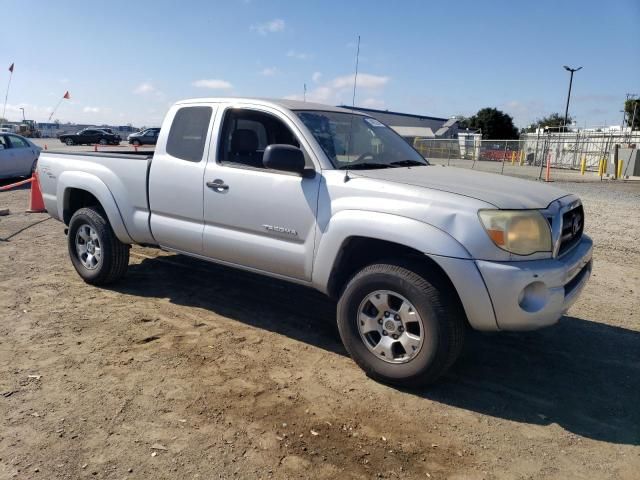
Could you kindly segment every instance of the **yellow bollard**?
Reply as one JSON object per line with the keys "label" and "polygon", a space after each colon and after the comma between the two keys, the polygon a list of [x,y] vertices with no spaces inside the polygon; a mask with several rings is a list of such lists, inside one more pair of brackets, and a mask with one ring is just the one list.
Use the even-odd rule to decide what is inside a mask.
{"label": "yellow bollard", "polygon": [[602,177],[603,175],[603,169],[604,159],[600,159],[599,162],[598,172],[598,176]]}
{"label": "yellow bollard", "polygon": [[618,179],[622,177],[623,167],[623,163],[625,162],[621,159],[619,159],[618,164],[617,177]]}
{"label": "yellow bollard", "polygon": [[516,153],[517,152],[513,151],[511,156],[512,158],[511,157],[511,161],[512,167],[515,163]]}
{"label": "yellow bollard", "polygon": [[585,173],[586,167],[586,157],[583,157],[581,161],[581,165],[580,170],[582,175],[586,174]]}
{"label": "yellow bollard", "polygon": [[523,150],[521,150],[520,155],[520,163],[519,161],[520,166],[522,166],[524,165],[525,157],[525,151]]}

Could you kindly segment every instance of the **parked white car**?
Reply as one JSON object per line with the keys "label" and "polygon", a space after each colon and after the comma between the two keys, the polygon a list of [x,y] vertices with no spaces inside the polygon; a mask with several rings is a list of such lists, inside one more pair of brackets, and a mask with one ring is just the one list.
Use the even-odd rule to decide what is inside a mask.
{"label": "parked white car", "polygon": [[28,139],[15,134],[0,133],[0,178],[12,178],[22,176],[30,176],[36,168],[41,148]]}

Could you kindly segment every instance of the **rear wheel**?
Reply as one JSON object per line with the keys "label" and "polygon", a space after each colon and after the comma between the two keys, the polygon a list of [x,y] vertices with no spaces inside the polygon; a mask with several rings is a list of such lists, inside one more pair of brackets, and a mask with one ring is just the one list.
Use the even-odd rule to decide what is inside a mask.
{"label": "rear wheel", "polygon": [[465,329],[464,315],[457,299],[438,275],[417,272],[409,265],[402,262],[390,262],[368,266],[355,275],[346,286],[338,304],[338,326],[342,340],[352,358],[369,376],[382,382],[405,386],[425,385],[433,382],[452,365],[461,351]]}
{"label": "rear wheel", "polygon": [[128,266],[130,246],[119,241],[115,235],[104,213],[95,207],[81,208],[73,215],[69,224],[68,239],[68,249],[71,260],[76,270],[85,282],[96,285],[101,285],[111,283],[117,280],[125,274]]}
{"label": "rear wheel", "polygon": [[99,142],[100,145],[107,145],[108,143],[108,141],[107,140],[103,138],[104,139],[100,139]]}

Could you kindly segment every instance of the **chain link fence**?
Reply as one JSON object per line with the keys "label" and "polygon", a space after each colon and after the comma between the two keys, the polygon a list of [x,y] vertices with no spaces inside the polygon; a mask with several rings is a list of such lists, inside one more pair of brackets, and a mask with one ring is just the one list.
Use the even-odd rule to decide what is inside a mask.
{"label": "chain link fence", "polygon": [[456,139],[415,138],[412,145],[432,163],[495,173],[541,179],[545,177],[547,164],[553,170],[567,170],[566,174],[572,174],[571,170],[583,173],[607,174],[607,164],[612,158],[615,145],[636,148],[640,141],[640,132],[630,133],[585,132],[524,134],[519,140],[483,140],[478,136],[467,136]]}

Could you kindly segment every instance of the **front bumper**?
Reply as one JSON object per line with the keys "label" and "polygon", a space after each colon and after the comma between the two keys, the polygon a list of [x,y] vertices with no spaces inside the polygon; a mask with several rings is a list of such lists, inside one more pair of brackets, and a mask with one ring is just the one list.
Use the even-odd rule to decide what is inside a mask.
{"label": "front bumper", "polygon": [[497,325],[500,330],[531,330],[554,324],[575,303],[591,274],[593,242],[588,236],[583,235],[579,243],[570,251],[561,257],[542,260],[510,262],[494,262],[477,260],[476,264],[483,278],[493,305]]}

